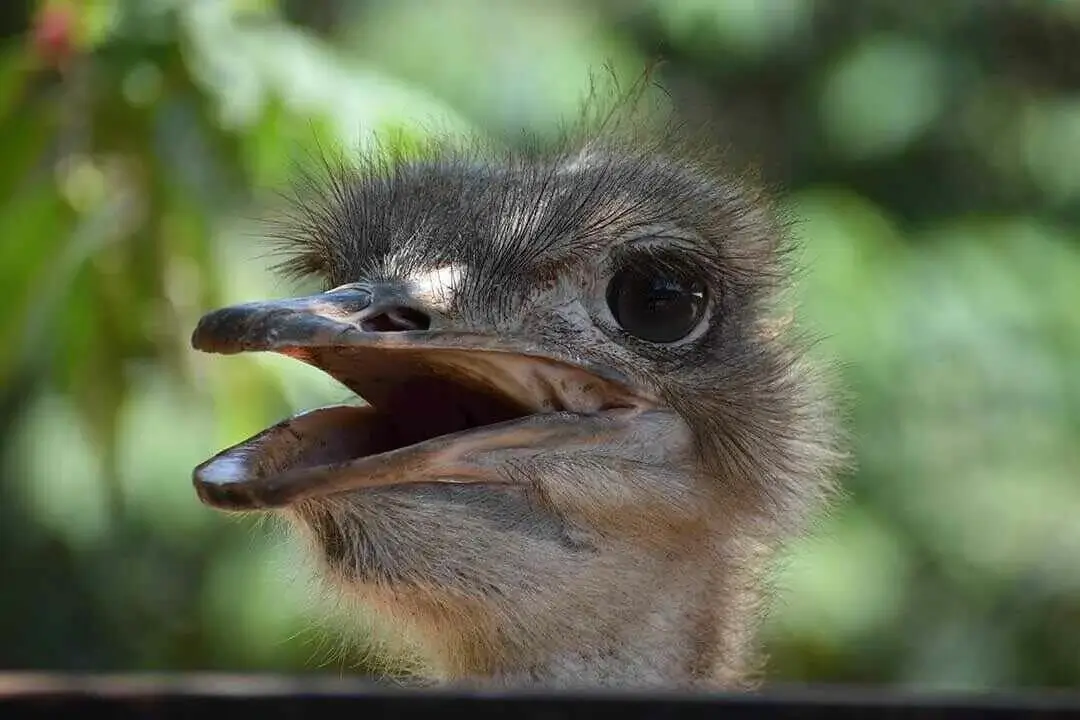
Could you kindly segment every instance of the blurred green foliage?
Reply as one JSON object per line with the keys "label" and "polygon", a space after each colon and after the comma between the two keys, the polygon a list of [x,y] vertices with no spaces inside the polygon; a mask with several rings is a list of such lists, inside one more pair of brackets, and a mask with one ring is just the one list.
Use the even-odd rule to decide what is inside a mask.
{"label": "blurred green foliage", "polygon": [[189,470],[209,453],[293,411],[340,398],[342,392],[316,372],[273,357],[203,358],[188,350],[187,337],[199,315],[214,305],[294,291],[271,276],[256,236],[264,192],[281,187],[298,157],[319,142],[362,148],[377,131],[412,139],[434,130],[515,140],[523,127],[544,136],[576,113],[592,73],[605,66],[630,77],[655,58],[676,112],[714,122],[716,138],[789,190],[809,269],[797,290],[805,323],[823,335],[821,350],[840,359],[858,470],[846,480],[848,498],[815,536],[793,548],[780,573],[785,592],[766,629],[774,680],[864,682],[959,688],[1080,684],[1080,172],[1080,1],[897,3],[887,0],[613,0],[585,2],[366,0],[59,0],[7,3],[0,15],[0,349],[0,667],[82,669],[345,668],[350,657],[319,632],[327,602],[311,594],[303,559],[272,528],[220,516],[196,502]]}

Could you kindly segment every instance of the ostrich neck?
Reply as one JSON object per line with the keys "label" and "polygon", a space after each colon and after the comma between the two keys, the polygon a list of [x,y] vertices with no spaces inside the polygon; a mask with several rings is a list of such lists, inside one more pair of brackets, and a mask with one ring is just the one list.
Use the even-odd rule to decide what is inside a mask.
{"label": "ostrich neck", "polygon": [[541,664],[493,678],[494,684],[510,686],[533,685],[560,688],[587,687],[659,688],[699,688],[728,689],[744,686],[746,671],[741,642],[722,636],[717,622],[705,619],[689,625],[673,625],[664,611],[657,611],[606,644],[585,650],[571,649],[553,653]]}
{"label": "ostrich neck", "polygon": [[[753,634],[757,613],[756,593],[747,590],[744,584],[721,584],[711,579],[684,575],[677,578],[667,578],[667,586],[652,597],[633,599],[634,612],[625,607],[598,605],[595,610],[602,615],[562,619],[558,633],[546,635],[552,639],[540,653],[513,646],[493,647],[484,662],[486,669],[459,667],[447,677],[450,683],[484,687],[611,688],[661,688],[738,689],[752,687]],[[524,655],[532,658],[522,663]]]}

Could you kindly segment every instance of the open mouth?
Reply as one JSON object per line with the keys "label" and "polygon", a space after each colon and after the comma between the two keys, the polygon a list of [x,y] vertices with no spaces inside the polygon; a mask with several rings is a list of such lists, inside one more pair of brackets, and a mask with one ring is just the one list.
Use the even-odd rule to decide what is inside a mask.
{"label": "open mouth", "polygon": [[619,424],[653,404],[611,372],[549,355],[522,344],[484,335],[439,331],[363,332],[319,303],[288,301],[227,308],[205,316],[194,333],[193,346],[208,352],[270,351],[285,354],[320,368],[367,401],[367,405],[339,405],[317,409],[289,418],[210,458],[195,469],[193,480],[202,501],[215,507],[237,510],[285,506],[308,498],[364,489],[418,483],[509,483],[514,476],[505,472],[506,462],[555,449],[568,449],[596,442],[607,424]]}

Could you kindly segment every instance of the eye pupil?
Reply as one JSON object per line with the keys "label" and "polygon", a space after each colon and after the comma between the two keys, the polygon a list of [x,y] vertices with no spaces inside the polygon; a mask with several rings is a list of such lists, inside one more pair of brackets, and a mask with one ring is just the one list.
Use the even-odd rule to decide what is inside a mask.
{"label": "eye pupil", "polygon": [[699,323],[707,305],[707,292],[704,284],[696,279],[666,270],[651,268],[627,268],[616,272],[607,289],[607,302],[614,318],[625,331],[641,339],[655,343],[670,343],[681,339],[690,333]]}

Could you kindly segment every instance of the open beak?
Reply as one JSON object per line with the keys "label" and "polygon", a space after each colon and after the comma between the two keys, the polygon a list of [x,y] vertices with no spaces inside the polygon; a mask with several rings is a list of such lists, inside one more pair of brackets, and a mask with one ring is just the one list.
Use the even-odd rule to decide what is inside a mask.
{"label": "open beak", "polygon": [[201,318],[191,340],[197,350],[225,354],[262,351],[282,353],[322,369],[366,401],[367,406],[339,405],[298,414],[216,455],[195,468],[193,480],[202,501],[218,508],[237,510],[285,506],[308,498],[369,488],[431,482],[505,484],[518,482],[507,466],[532,454],[599,444],[618,436],[635,417],[656,402],[614,371],[555,353],[522,339],[455,329],[396,288],[354,286],[303,298],[243,304],[214,311]]}

